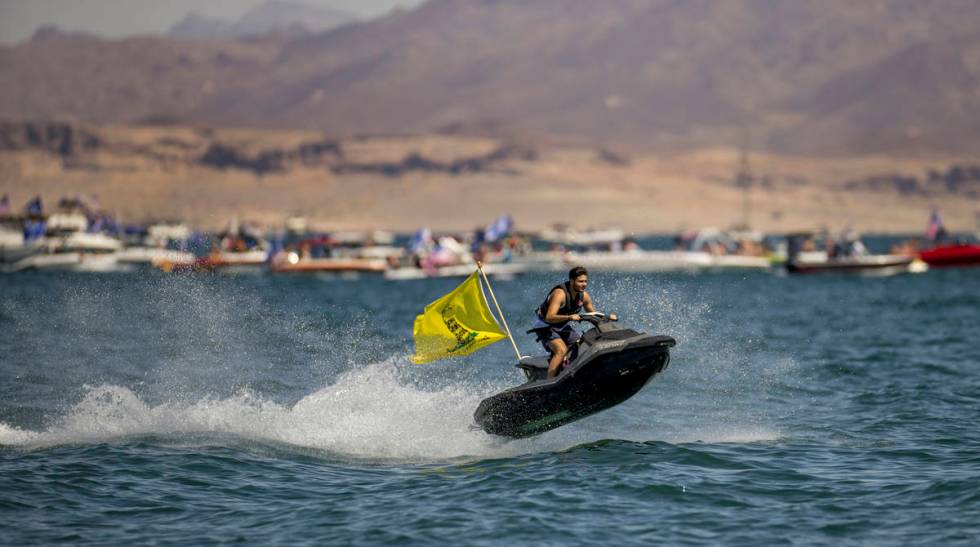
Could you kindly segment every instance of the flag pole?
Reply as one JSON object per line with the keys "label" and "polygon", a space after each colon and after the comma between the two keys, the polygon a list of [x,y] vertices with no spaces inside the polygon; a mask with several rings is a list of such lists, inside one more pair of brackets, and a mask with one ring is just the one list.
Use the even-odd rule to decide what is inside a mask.
{"label": "flag pole", "polygon": [[517,347],[502,311],[496,299],[488,278],[482,267],[481,261],[477,260],[476,264],[486,284],[494,304],[498,312],[508,337],[511,342],[516,355],[519,361],[523,358]]}

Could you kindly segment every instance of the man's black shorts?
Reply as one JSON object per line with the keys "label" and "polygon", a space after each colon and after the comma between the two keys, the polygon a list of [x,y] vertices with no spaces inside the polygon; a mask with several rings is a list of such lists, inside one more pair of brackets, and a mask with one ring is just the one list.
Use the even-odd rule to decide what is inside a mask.
{"label": "man's black shorts", "polygon": [[553,326],[540,328],[534,330],[538,342],[542,344],[546,350],[550,353],[552,349],[547,345],[551,340],[562,339],[567,347],[571,348],[575,342],[580,338],[580,334],[567,322],[564,326],[560,327]]}

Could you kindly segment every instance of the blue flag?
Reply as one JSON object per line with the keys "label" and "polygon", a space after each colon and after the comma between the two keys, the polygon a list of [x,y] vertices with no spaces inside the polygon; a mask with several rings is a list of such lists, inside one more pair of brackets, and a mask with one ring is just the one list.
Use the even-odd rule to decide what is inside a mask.
{"label": "blue flag", "polygon": [[493,242],[503,237],[508,234],[514,229],[514,223],[512,217],[507,213],[496,218],[486,229],[484,235],[485,241],[489,242]]}

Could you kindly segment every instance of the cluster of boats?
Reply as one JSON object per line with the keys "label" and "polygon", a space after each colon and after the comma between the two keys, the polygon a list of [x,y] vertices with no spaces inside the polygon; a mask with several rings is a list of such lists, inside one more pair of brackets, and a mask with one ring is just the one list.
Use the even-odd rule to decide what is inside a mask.
{"label": "cluster of boats", "polygon": [[173,241],[186,241],[192,232],[183,225],[154,225],[139,234],[140,245],[127,244],[127,238],[94,229],[88,217],[76,211],[49,215],[0,215],[0,271],[8,273],[29,270],[63,270],[81,272],[106,272],[123,271],[160,259],[180,259],[194,255],[167,245]]}
{"label": "cluster of boats", "polygon": [[380,275],[392,281],[470,275],[475,259],[483,262],[487,275],[508,278],[528,272],[565,270],[579,264],[593,271],[650,272],[696,272],[726,270],[761,270],[805,274],[835,272],[874,275],[921,272],[931,267],[980,265],[980,244],[960,241],[932,241],[921,247],[909,244],[888,254],[871,254],[856,236],[829,237],[825,234],[799,233],[777,238],[750,231],[708,229],[676,235],[672,250],[647,250],[618,228],[580,230],[564,225],[532,234],[516,232],[508,215],[494,220],[488,227],[465,235],[436,235],[424,228],[399,245],[396,235],[382,231],[315,233],[308,231],[301,219],[292,219],[284,232],[270,237],[234,221],[222,232],[211,234],[196,233],[182,223],[161,223],[143,227],[121,227],[78,208],[45,215],[33,210],[20,214],[0,214],[0,270],[7,272],[30,270],[55,270],[109,272],[151,267],[167,272],[194,272],[359,275]]}

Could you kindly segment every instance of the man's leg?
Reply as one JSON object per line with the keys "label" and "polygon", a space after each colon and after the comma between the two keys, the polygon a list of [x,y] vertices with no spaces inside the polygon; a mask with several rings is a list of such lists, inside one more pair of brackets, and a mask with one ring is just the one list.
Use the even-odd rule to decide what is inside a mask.
{"label": "man's leg", "polygon": [[557,376],[559,367],[564,359],[567,350],[567,346],[561,338],[556,338],[548,342],[548,347],[552,354],[549,360],[548,372],[547,375],[549,379]]}
{"label": "man's leg", "polygon": [[570,362],[577,357],[578,347],[577,343],[581,336],[576,330],[569,325],[568,324],[559,334],[566,347],[566,359]]}

